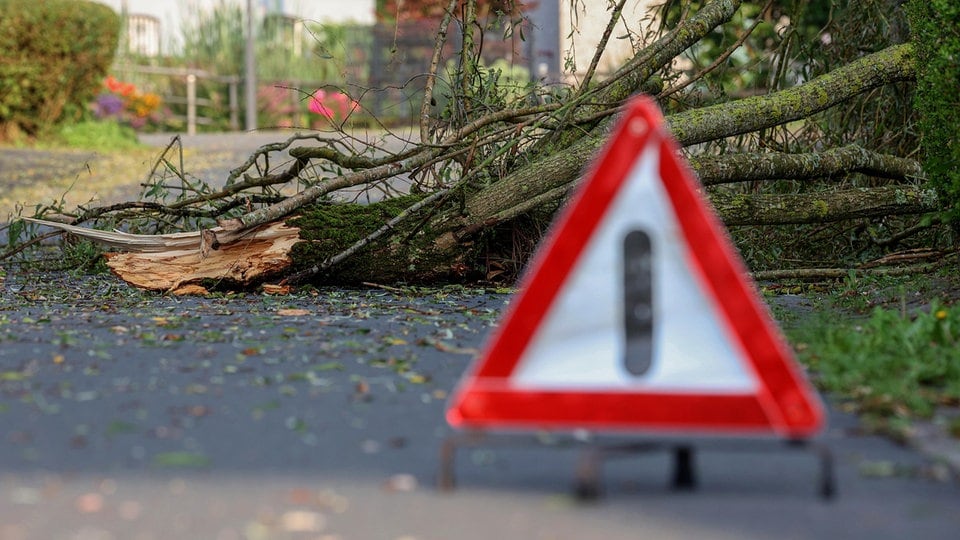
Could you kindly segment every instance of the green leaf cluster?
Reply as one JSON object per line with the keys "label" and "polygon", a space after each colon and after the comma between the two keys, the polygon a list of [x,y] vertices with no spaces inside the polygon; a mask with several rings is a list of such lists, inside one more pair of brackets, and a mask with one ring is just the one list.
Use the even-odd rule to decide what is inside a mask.
{"label": "green leaf cluster", "polygon": [[917,59],[917,81],[914,106],[920,117],[919,127],[922,137],[923,165],[930,182],[938,191],[947,205],[950,217],[955,221],[960,217],[960,141],[958,137],[957,114],[960,109],[960,14],[960,4],[952,0],[911,0],[906,6]]}
{"label": "green leaf cluster", "polygon": [[815,374],[818,385],[825,390],[841,397],[854,399],[860,411],[878,418],[906,418],[912,416],[930,416],[937,404],[960,399],[960,310],[947,308],[933,301],[929,310],[906,316],[899,310],[876,308],[867,319],[837,323],[836,318],[810,323],[791,331],[791,338],[796,343],[799,357]]}
{"label": "green leaf cluster", "polygon": [[0,0],[0,121],[0,140],[25,135],[30,137],[42,135],[64,120],[78,119],[83,115],[86,105],[93,97],[114,58],[120,30],[120,19],[108,6],[88,0]]}

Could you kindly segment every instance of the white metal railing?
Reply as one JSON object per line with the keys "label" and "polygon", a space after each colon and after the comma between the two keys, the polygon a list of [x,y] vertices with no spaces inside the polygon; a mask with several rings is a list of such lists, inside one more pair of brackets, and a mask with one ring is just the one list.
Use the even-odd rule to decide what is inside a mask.
{"label": "white metal railing", "polygon": [[[184,83],[186,95],[173,95],[168,93],[160,96],[167,104],[186,105],[186,115],[173,115],[173,118],[185,122],[187,135],[195,135],[198,125],[213,125],[213,119],[202,114],[203,109],[216,105],[214,99],[198,97],[198,81],[207,80],[226,85],[227,103],[229,114],[228,128],[237,132],[240,128],[239,116],[240,110],[239,87],[243,79],[236,75],[221,75],[200,69],[152,66],[131,64],[119,64],[113,68],[118,77],[128,77],[138,75],[150,75],[181,79]],[[285,80],[283,81],[262,81],[261,86],[275,86],[288,90],[290,110],[305,110],[304,103],[315,89],[324,87],[325,83],[311,81]]]}
{"label": "white metal railing", "polygon": [[229,120],[229,128],[234,131],[239,130],[239,108],[238,87],[240,83],[240,77],[236,75],[220,75],[199,69],[122,64],[116,67],[116,71],[124,76],[129,74],[152,75],[181,78],[185,82],[186,96],[168,95],[161,96],[165,103],[186,105],[186,115],[174,115],[173,118],[186,122],[188,136],[196,134],[197,125],[211,125],[214,121],[209,117],[198,114],[198,107],[209,107],[214,105],[214,101],[207,98],[197,98],[197,81],[202,78],[227,85]]}

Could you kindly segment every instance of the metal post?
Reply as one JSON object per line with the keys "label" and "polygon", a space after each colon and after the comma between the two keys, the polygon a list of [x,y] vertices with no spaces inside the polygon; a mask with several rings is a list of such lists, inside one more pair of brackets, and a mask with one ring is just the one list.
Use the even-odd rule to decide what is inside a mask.
{"label": "metal post", "polygon": [[692,447],[688,446],[677,446],[674,450],[674,470],[673,487],[677,490],[693,490],[696,486],[696,478],[694,466],[693,451]]}
{"label": "metal post", "polygon": [[229,126],[232,131],[236,131],[239,130],[238,107],[238,79],[231,77],[228,83],[228,92],[229,112],[230,116],[229,121]]}
{"label": "metal post", "polygon": [[120,63],[125,63],[129,55],[129,15],[128,0],[121,0],[121,8],[120,12],[121,16],[121,30],[118,47],[119,51],[118,55]]}
{"label": "metal post", "polygon": [[196,134],[196,127],[197,113],[196,108],[197,104],[196,93],[196,74],[190,73],[186,76],[187,90],[187,135],[191,136]]}
{"label": "metal post", "polygon": [[252,0],[247,0],[246,42],[245,53],[245,97],[246,107],[245,130],[252,131],[257,129],[256,77],[255,71],[256,67],[255,63],[253,9],[253,4]]}

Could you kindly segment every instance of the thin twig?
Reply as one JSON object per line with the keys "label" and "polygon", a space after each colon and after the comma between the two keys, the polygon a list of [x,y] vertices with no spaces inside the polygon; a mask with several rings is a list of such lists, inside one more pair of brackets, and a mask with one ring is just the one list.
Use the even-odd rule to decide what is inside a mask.
{"label": "thin twig", "polygon": [[0,261],[4,261],[22,252],[28,248],[41,242],[49,238],[63,234],[63,231],[57,230],[50,231],[31,238],[25,242],[9,249],[0,254]]}
{"label": "thin twig", "polygon": [[614,9],[598,44],[594,52],[594,55],[581,83],[578,91],[578,95],[582,95],[588,88],[602,55],[605,50],[611,34],[616,24],[621,18],[626,0],[620,0]]}
{"label": "thin twig", "polygon": [[174,144],[180,144],[181,150],[182,152],[182,143],[179,134],[172,137],[170,141],[160,154],[150,170],[144,181],[145,183],[149,182],[156,172],[157,169],[164,160],[166,153],[171,149]]}
{"label": "thin twig", "polygon": [[[475,72],[476,66],[467,59],[469,54],[473,56],[475,46],[474,37],[474,26],[476,18],[476,0],[464,0],[462,8],[463,10],[463,18],[461,26],[462,35],[461,44],[461,52],[459,66],[461,89],[464,96],[468,95],[469,87],[471,83]],[[466,114],[470,111],[462,111]]]}
{"label": "thin twig", "polygon": [[425,144],[429,142],[429,110],[432,99],[432,94],[438,67],[442,53],[446,40],[448,27],[458,0],[450,0],[439,28],[430,65],[425,84],[423,100],[421,105],[419,125],[420,125],[420,135],[421,143]]}
{"label": "thin twig", "polygon": [[[558,121],[558,128],[565,126],[570,120],[571,116],[575,114],[580,104],[585,101],[584,96],[588,92],[591,81],[614,28],[617,22],[619,22],[626,0],[620,0],[614,9],[598,44],[595,49],[591,62],[578,89],[570,101],[572,106],[566,107]],[[560,131],[558,129],[545,137],[545,144],[552,144],[559,135]]]}
{"label": "thin twig", "polygon": [[324,138],[316,134],[304,134],[296,133],[281,142],[267,144],[260,147],[252,153],[244,163],[230,171],[226,180],[227,187],[247,170],[255,164],[260,155],[266,155],[270,152],[277,152],[285,150],[293,143],[297,141],[310,139],[314,140],[323,141]]}
{"label": "thin twig", "polygon": [[361,282],[361,286],[362,285],[373,288],[382,289],[390,292],[399,293],[406,293],[403,289],[382,284],[375,283],[371,282]]}
{"label": "thin twig", "polygon": [[[754,22],[734,44],[727,49],[706,68],[697,73],[696,75],[683,83],[663,91],[657,97],[661,100],[682,90],[691,84],[701,79],[721,65],[734,52],[738,49],[753,32],[758,25],[764,21],[759,15]],[[769,0],[760,11],[761,14],[768,10],[774,0]]]}
{"label": "thin twig", "polygon": [[929,273],[942,266],[942,261],[899,267],[886,267],[862,269],[852,268],[811,268],[756,271],[751,274],[754,280],[763,281],[794,279],[842,279],[851,275],[858,276],[898,276]]}
{"label": "thin twig", "polygon": [[871,239],[876,246],[884,247],[894,245],[903,240],[935,225],[940,224],[941,220],[938,216],[932,216],[927,223],[921,223],[915,226],[903,230],[886,238],[874,238],[871,233]]}

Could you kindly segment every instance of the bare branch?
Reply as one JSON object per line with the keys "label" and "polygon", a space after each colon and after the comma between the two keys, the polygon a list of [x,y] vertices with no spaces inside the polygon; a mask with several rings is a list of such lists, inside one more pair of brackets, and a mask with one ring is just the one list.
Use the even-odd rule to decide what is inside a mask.
{"label": "bare branch", "polygon": [[[730,46],[707,67],[699,72],[693,77],[680,84],[663,91],[657,96],[658,100],[662,100],[682,90],[691,84],[701,79],[721,65],[734,52],[741,46],[763,20],[763,18],[758,16],[754,22],[733,45]],[[768,0],[760,11],[761,14],[769,9],[774,0]]]}
{"label": "bare branch", "polygon": [[837,268],[810,268],[757,271],[751,274],[753,278],[758,281],[783,280],[790,279],[813,280],[841,279],[851,276],[899,276],[928,273],[936,270],[942,266],[942,262],[938,262],[900,267],[890,267],[863,269]]}
{"label": "bare branch", "polygon": [[927,213],[938,210],[938,198],[934,191],[911,186],[883,186],[872,188],[856,188],[836,191],[786,195],[770,194],[711,192],[711,199],[721,218],[728,226],[747,225],[775,225],[832,222],[848,219]]}
{"label": "bare branch", "polygon": [[668,117],[669,126],[675,137],[685,146],[752,132],[797,120],[827,109],[855,96],[884,85],[899,81],[912,80],[915,76],[912,44],[901,44],[870,54],[801,85],[762,96],[755,96],[680,113]]}
{"label": "bare branch", "polygon": [[444,45],[446,42],[448,27],[458,0],[450,0],[443,17],[441,21],[427,77],[425,84],[423,100],[421,106],[419,123],[420,127],[420,142],[426,144],[430,142],[429,137],[429,110],[432,100],[432,95],[438,67]]}
{"label": "bare branch", "polygon": [[762,153],[728,154],[717,156],[694,156],[689,159],[689,163],[704,185],[712,185],[760,180],[803,179],[821,178],[858,172],[885,178],[904,180],[922,179],[924,175],[921,165],[915,160],[873,152],[856,145],[850,145],[813,153],[793,154],[776,152]]}
{"label": "bare branch", "polygon": [[595,72],[603,53],[606,49],[607,44],[614,28],[619,21],[623,11],[626,0],[620,0],[613,10],[599,42],[586,72],[578,90],[578,95],[582,95],[587,90]]}

